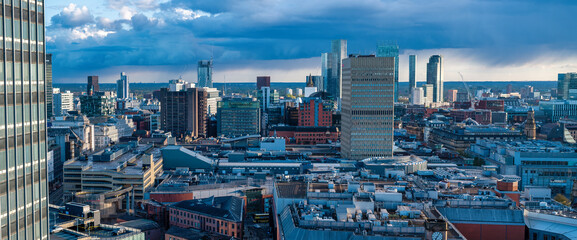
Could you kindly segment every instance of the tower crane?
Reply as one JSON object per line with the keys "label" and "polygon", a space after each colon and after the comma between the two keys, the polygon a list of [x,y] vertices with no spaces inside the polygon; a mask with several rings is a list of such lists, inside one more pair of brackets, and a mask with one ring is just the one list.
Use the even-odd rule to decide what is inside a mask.
{"label": "tower crane", "polygon": [[469,98],[470,104],[471,102],[471,107],[469,108],[474,109],[475,109],[474,100],[473,95],[471,93],[469,88],[467,84],[464,80],[463,74],[460,72],[457,73],[460,75],[461,80],[463,83],[467,92]]}

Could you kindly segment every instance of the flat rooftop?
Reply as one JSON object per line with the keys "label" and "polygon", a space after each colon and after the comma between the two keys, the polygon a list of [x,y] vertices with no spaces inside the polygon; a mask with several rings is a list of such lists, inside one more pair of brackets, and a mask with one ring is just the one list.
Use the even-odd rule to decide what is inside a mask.
{"label": "flat rooftop", "polygon": [[149,144],[139,144],[137,147],[125,153],[116,159],[112,161],[108,162],[88,161],[72,160],[66,162],[64,166],[72,166],[87,167],[82,171],[87,172],[112,171],[116,171],[119,166],[126,166],[121,168],[120,173],[132,175],[139,174],[143,174],[143,162],[138,159],[143,153],[147,152],[153,155],[153,160],[156,164],[161,158],[160,148],[153,148],[153,145]]}

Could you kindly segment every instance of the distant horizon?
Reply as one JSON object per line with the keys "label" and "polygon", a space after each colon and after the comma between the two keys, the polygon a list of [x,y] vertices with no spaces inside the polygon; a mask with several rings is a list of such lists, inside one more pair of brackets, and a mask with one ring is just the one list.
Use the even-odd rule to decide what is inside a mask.
{"label": "distant horizon", "polygon": [[321,53],[331,52],[331,40],[340,39],[347,40],[347,53],[375,54],[378,42],[393,41],[399,45],[399,80],[408,80],[408,55],[417,55],[417,79],[426,79],[426,63],[431,55],[442,55],[446,82],[460,80],[459,72],[467,79],[479,81],[529,81],[537,79],[555,80],[558,73],[577,71],[577,33],[567,30],[577,10],[577,4],[560,1],[484,1],[480,0],[462,1],[449,0],[429,1],[422,0],[400,1],[379,0],[335,1],[310,0],[305,2],[293,0],[265,1],[258,4],[242,1],[174,0],[101,1],[85,0],[55,0],[46,2],[46,53],[53,54],[53,82],[73,83],[85,76],[95,74],[108,81],[117,81],[119,72],[126,72],[134,82],[152,82],[159,79],[181,77],[196,81],[197,61],[214,59],[214,82],[250,82],[256,75],[270,75],[274,81],[299,82],[310,74],[321,75]]}
{"label": "distant horizon", "polygon": [[[529,83],[534,82],[556,82],[559,80],[508,80],[510,81],[504,80],[489,80],[485,81],[479,80],[465,80],[465,82],[469,83],[492,82],[502,83],[511,82],[525,82],[529,85]],[[256,84],[256,77],[254,82],[213,82],[213,84]],[[169,84],[169,79],[165,82],[128,82],[131,84],[165,84],[163,83]],[[280,81],[275,82],[271,80],[271,84],[275,83],[306,83],[306,80],[300,81],[286,81],[278,82]],[[85,85],[88,83],[70,82],[59,82],[57,83],[53,83],[53,85],[62,84],[74,84]],[[459,83],[463,81],[450,80],[452,81],[443,81],[444,83],[449,82],[453,83],[454,82]],[[99,82],[99,84],[117,84],[114,82]],[[408,83],[408,81],[399,81],[399,83]],[[426,83],[426,81],[417,81],[417,83]],[[197,82],[192,82],[195,83]]]}

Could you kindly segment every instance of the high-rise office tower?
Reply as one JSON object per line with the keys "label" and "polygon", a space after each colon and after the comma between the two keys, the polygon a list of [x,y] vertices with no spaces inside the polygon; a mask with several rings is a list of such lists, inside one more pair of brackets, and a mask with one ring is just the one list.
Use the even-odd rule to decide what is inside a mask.
{"label": "high-rise office tower", "polygon": [[99,88],[99,77],[97,76],[88,76],[87,81],[87,95],[91,96],[94,92],[96,92],[100,91]]}
{"label": "high-rise office tower", "polygon": [[[557,90],[558,88],[558,94],[557,98],[567,100],[571,99],[575,99],[575,97],[571,97],[571,96],[570,92],[574,92],[577,91],[577,73],[573,72],[569,72],[571,73],[559,73],[558,76],[558,85]],[[570,91],[570,90],[574,90],[575,91]]]}
{"label": "high-rise office tower", "polygon": [[416,82],[416,78],[417,72],[416,68],[417,62],[417,56],[415,55],[409,55],[409,88],[410,93],[412,93],[412,89],[417,87]]}
{"label": "high-rise office tower", "polygon": [[395,65],[394,74],[395,78],[394,85],[395,83],[394,101],[398,103],[398,90],[399,92],[398,81],[399,83],[398,77],[399,67],[398,69],[399,63],[399,48],[398,44],[394,41],[389,41],[387,42],[383,42],[378,44],[377,47],[377,57],[394,57],[395,59]]}
{"label": "high-rise office tower", "polygon": [[2,54],[0,58],[0,73],[2,77],[0,89],[0,127],[0,194],[0,239],[37,239],[41,240],[48,239],[49,230],[48,213],[47,172],[46,93],[45,50],[44,1],[11,0],[2,2],[1,6],[2,24]]}
{"label": "high-rise office tower", "polygon": [[213,64],[212,60],[200,60],[202,61],[198,61],[198,76],[197,87],[206,87],[213,88],[212,75]]}
{"label": "high-rise office tower", "polygon": [[117,98],[121,99],[125,99],[129,98],[129,93],[130,93],[129,89],[129,85],[128,76],[124,73],[126,72],[121,72],[120,74],[120,78],[121,79],[117,80]]}
{"label": "high-rise office tower", "polygon": [[331,53],[323,53],[321,57],[322,70],[323,84],[323,90],[329,93],[333,98],[337,99],[341,99],[342,75],[342,60],[347,57],[347,40],[333,40],[331,43]]}
{"label": "high-rise office tower", "polygon": [[45,76],[46,82],[46,98],[47,116],[49,120],[54,114],[53,111],[53,101],[52,88],[53,90],[52,81],[52,54],[46,54],[46,78]]}
{"label": "high-rise office tower", "polygon": [[[186,87],[187,83],[182,85],[186,86],[178,89],[163,88],[153,94],[161,102],[161,108],[161,129],[167,132],[171,132],[173,136],[183,137],[186,133],[196,137],[201,136],[205,136],[206,132],[206,127],[207,111],[208,109],[206,100],[208,93],[197,88]],[[177,82],[183,80],[171,80],[172,85],[178,84]]]}
{"label": "high-rise office tower", "polygon": [[53,88],[54,116],[62,116],[62,115],[74,110],[74,97],[72,92],[68,91],[64,92],[60,92],[60,88]]}
{"label": "high-rise office tower", "polygon": [[217,103],[222,99],[219,95],[219,90],[215,88],[199,88],[199,92],[200,91],[206,92],[206,112],[207,116],[216,115],[217,111]]}
{"label": "high-rise office tower", "polygon": [[257,90],[259,90],[263,87],[270,87],[270,76],[257,76]]}
{"label": "high-rise office tower", "polygon": [[323,88],[318,90],[321,90],[328,93],[329,92],[328,90],[329,84],[328,84],[330,76],[332,75],[332,53],[322,53],[321,56],[321,70],[322,84]]}
{"label": "high-rise office tower", "polygon": [[341,144],[343,157],[358,160],[370,157],[392,156],[393,150],[394,94],[394,73],[395,57],[383,57],[352,55],[343,61],[343,92],[341,120],[342,126]]}
{"label": "high-rise office tower", "polygon": [[218,102],[217,125],[217,136],[239,136],[260,134],[261,128],[261,120],[259,102],[254,100],[251,98],[234,98],[229,97],[221,99],[223,101]]}
{"label": "high-rise office tower", "polygon": [[434,55],[429,58],[429,62],[427,64],[427,84],[433,84],[433,102],[441,102],[444,100],[443,97],[444,92],[443,87],[443,80],[444,72],[443,74],[442,56],[438,55]]}

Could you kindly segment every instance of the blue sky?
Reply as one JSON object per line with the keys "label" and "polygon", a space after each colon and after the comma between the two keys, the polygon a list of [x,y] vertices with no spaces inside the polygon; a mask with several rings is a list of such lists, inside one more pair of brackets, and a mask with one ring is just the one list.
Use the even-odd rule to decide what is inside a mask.
{"label": "blue sky", "polygon": [[377,41],[396,40],[401,50],[399,79],[407,82],[408,72],[408,54],[418,54],[418,80],[425,80],[425,64],[431,54],[444,55],[445,79],[449,81],[459,80],[459,71],[470,81],[500,81],[555,80],[558,72],[577,71],[577,22],[574,17],[577,7],[576,1],[497,0],[354,0],[134,0],[52,0],[46,2],[47,51],[53,53],[54,82],[82,82],[87,75],[100,75],[103,82],[114,82],[121,71],[128,72],[132,82],[162,82],[182,76],[186,80],[196,82],[196,61],[214,57],[214,82],[242,82],[255,81],[257,75],[270,75],[273,81],[303,81],[309,73],[320,74],[320,53],[330,51],[330,39],[348,39],[349,53],[374,53]]}

